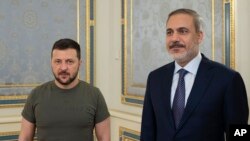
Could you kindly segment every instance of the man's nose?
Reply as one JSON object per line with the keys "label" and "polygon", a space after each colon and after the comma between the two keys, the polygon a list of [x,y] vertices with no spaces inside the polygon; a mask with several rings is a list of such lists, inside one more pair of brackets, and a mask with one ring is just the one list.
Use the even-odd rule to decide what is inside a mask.
{"label": "man's nose", "polygon": [[64,63],[61,63],[60,68],[62,70],[67,70],[68,68],[68,64],[66,62],[62,62]]}
{"label": "man's nose", "polygon": [[176,41],[180,41],[180,37],[177,33],[173,33],[171,37],[170,36],[170,40],[176,42]]}

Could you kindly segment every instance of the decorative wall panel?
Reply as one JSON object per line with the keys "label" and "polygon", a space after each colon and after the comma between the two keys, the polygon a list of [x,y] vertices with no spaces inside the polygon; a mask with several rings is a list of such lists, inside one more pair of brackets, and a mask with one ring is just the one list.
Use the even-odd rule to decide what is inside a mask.
{"label": "decorative wall panel", "polygon": [[225,55],[225,65],[234,69],[235,67],[235,21],[234,6],[235,8],[234,0],[224,0],[224,33],[225,37],[224,35]]}
{"label": "decorative wall panel", "polygon": [[119,141],[140,141],[140,132],[130,129],[124,127],[120,127],[119,130],[119,132],[120,136],[119,134],[120,138]]}
{"label": "decorative wall panel", "polygon": [[94,8],[95,0],[45,0],[41,1],[31,0],[1,0],[0,3],[0,73],[0,107],[5,107],[22,106],[24,103],[27,96],[32,89],[40,84],[53,79],[53,76],[51,72],[50,61],[51,49],[54,42],[62,38],[71,38],[79,42],[81,46],[83,63],[79,73],[80,78],[92,84],[94,83],[94,41],[95,28],[94,24],[95,18]]}
{"label": "decorative wall panel", "polygon": [[[19,132],[20,131],[13,131],[11,132],[0,132],[0,141],[17,141],[18,140]],[[33,141],[37,141],[37,137],[35,136]]]}
{"label": "decorative wall panel", "polygon": [[[195,10],[202,16],[204,23],[205,39],[200,47],[201,52],[211,59],[227,65],[233,68],[234,54],[232,51],[234,48],[234,37],[233,10],[234,5],[232,0],[208,0],[204,1],[196,0],[193,1],[173,0],[164,1],[160,0],[121,0],[122,6],[121,22],[122,34],[122,93],[121,98],[123,103],[139,106],[142,106],[145,90],[147,78],[149,72],[163,65],[173,61],[166,51],[166,45],[165,40],[166,20],[169,12],[179,8],[190,8]],[[229,62],[231,63],[224,63]]]}

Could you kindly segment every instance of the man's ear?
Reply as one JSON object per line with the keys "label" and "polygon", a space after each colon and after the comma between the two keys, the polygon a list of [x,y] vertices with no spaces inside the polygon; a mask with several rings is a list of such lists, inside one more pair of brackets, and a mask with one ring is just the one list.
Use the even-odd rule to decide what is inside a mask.
{"label": "man's ear", "polygon": [[80,59],[79,63],[80,67],[84,62],[82,59]]}
{"label": "man's ear", "polygon": [[203,31],[200,31],[196,34],[198,34],[198,41],[199,45],[203,40],[204,38],[204,34]]}

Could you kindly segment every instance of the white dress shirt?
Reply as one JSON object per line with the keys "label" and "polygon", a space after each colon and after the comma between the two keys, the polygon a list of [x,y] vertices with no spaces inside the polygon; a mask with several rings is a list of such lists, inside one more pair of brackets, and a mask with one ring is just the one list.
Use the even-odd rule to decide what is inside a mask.
{"label": "white dress shirt", "polygon": [[[184,78],[185,82],[185,107],[189,96],[195,79],[199,65],[201,61],[202,57],[200,51],[197,56],[190,61],[183,69],[187,70],[188,72],[185,76]],[[179,76],[178,71],[183,68],[175,62],[175,67],[171,90],[171,107],[172,107],[175,94],[176,89],[177,87]]]}

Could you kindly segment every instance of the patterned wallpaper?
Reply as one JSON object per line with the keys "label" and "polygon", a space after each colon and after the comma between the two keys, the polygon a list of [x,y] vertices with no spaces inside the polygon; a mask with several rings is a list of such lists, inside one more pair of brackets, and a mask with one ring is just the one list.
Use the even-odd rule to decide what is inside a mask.
{"label": "patterned wallpaper", "polygon": [[200,47],[201,52],[211,59],[219,62],[224,63],[224,43],[223,45],[224,35],[223,7],[224,1],[222,0],[194,0],[190,1],[184,0],[170,0],[166,1],[160,0],[122,0],[122,27],[123,43],[122,41],[123,55],[123,79],[122,90],[123,94],[122,96],[124,101],[131,104],[141,105],[143,102],[143,97],[145,90],[146,83],[149,72],[172,61],[172,59],[168,54],[166,48],[166,20],[169,13],[174,10],[180,8],[189,8],[193,9],[199,13],[203,19],[204,23],[204,29],[205,37]]}
{"label": "patterned wallpaper", "polygon": [[[166,1],[158,0],[137,0],[133,2],[132,6],[133,11],[132,22],[133,29],[132,30],[132,45],[133,55],[132,53],[133,63],[132,70],[134,75],[133,76],[133,82],[145,84],[148,72],[169,62],[173,59],[167,54],[165,42],[165,37],[166,21],[168,13],[175,9],[184,7],[187,8],[191,8],[195,10],[202,16],[205,23],[205,39],[203,43],[200,48],[203,53],[212,59],[212,21],[212,4],[211,0],[199,1],[201,0],[193,0],[192,2],[185,0],[170,0]],[[216,18],[216,32],[216,38],[218,43],[216,45],[216,49],[222,51],[222,13],[222,1],[217,0]],[[220,19],[217,18],[220,17]]]}
{"label": "patterned wallpaper", "polygon": [[[0,95],[13,95],[28,94],[33,87],[49,80],[53,79],[50,64],[50,58],[51,48],[55,41],[61,38],[71,38],[78,41],[82,48],[82,59],[85,59],[85,15],[86,11],[85,6],[86,4],[84,0],[10,0],[1,0],[0,3],[0,76]],[[85,79],[85,68],[83,64],[80,73],[81,79]]]}

